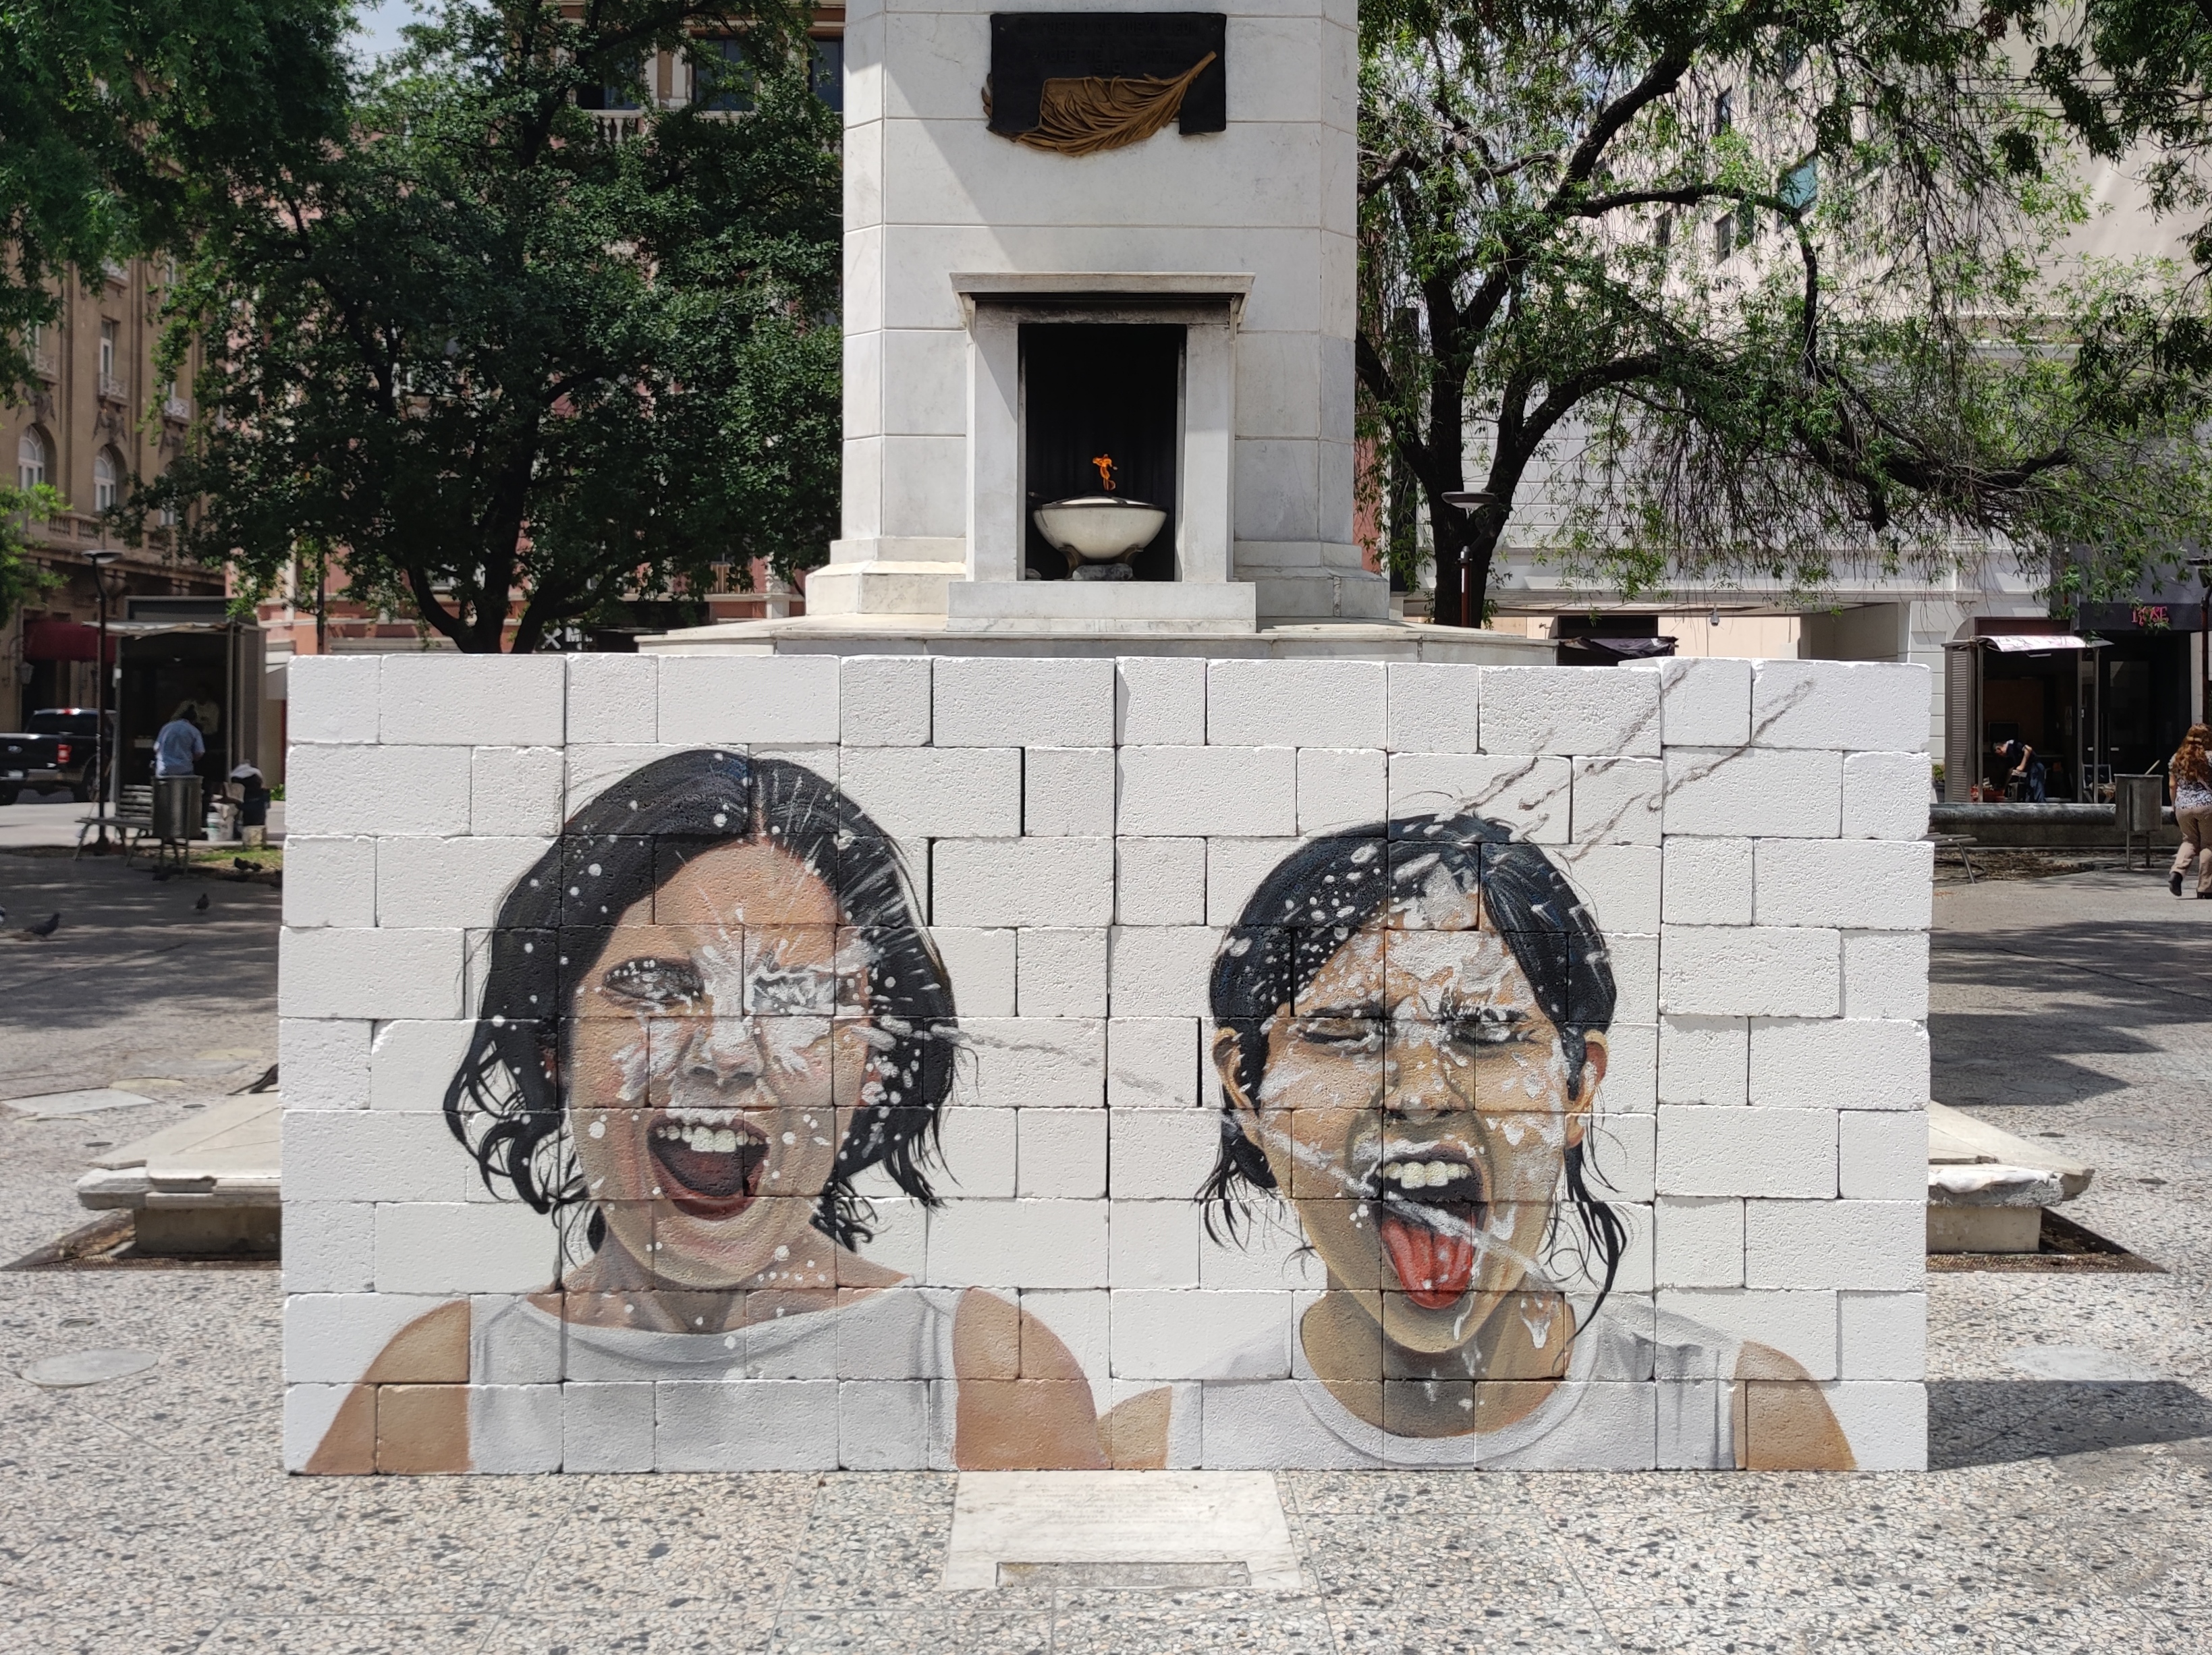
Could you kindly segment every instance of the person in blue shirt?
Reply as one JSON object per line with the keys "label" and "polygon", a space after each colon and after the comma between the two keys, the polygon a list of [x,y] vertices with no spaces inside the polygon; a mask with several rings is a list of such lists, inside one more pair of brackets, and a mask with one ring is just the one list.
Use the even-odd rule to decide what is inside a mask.
{"label": "person in blue shirt", "polygon": [[160,730],[155,739],[155,776],[160,779],[195,775],[197,762],[206,750],[199,728],[187,708],[180,707],[174,717]]}

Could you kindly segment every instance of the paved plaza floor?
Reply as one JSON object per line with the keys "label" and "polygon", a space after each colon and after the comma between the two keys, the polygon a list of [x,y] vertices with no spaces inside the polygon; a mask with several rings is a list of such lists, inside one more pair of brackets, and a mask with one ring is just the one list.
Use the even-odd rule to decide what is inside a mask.
{"label": "paved plaza floor", "polygon": [[[2099,1173],[2076,1216],[2166,1267],[2165,1275],[1938,1273],[1931,1277],[1932,1471],[1925,1476],[1287,1474],[1278,1479],[1308,1591],[1109,1590],[1060,1581],[950,1596],[939,1586],[954,1502],[953,1478],[886,1474],[307,1480],[278,1470],[279,1280],[270,1270],[0,1273],[0,1649],[46,1652],[718,1652],[836,1649],[1020,1652],[1646,1650],[1729,1651],[2204,1650],[2212,1639],[2212,1241],[2204,1222],[2212,1183],[2212,906],[2170,900],[2160,878],[2111,870],[1938,888],[1935,1095],[2025,1135],[2047,1135]],[[167,1076],[163,1100],[117,1114],[34,1122],[0,1110],[0,1254],[15,1258],[82,1222],[69,1189],[92,1144],[151,1131],[233,1083],[220,1054],[273,1046],[274,894],[218,885],[210,916],[190,912],[196,885],[0,852],[0,904],[76,915],[49,945],[0,941],[0,1096]],[[149,1372],[77,1391],[40,1391],[16,1376],[39,1357],[96,1346],[143,1346],[162,1358]]]}

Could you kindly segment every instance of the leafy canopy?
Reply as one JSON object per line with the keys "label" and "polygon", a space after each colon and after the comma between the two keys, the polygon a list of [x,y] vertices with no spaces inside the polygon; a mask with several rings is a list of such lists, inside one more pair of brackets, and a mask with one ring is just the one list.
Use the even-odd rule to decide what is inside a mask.
{"label": "leafy canopy", "polygon": [[[1831,582],[1840,566],[1946,567],[2002,544],[2040,572],[2073,547],[2091,585],[2116,583],[2212,519],[2212,494],[2194,427],[2206,412],[2202,380],[2160,354],[2158,342],[2199,300],[2155,262],[2096,269],[2063,257],[2063,237],[2086,213],[2057,118],[2009,62],[2003,16],[1893,0],[1373,0],[1362,8],[1359,373],[1366,429],[1386,440],[1430,518],[1448,619],[1462,547],[1483,603],[1495,547],[1516,501],[1547,506],[1546,555],[1632,594],[1677,581],[1766,578],[1802,591]],[[1464,514],[1443,496],[1471,485],[1493,498]]]}
{"label": "leafy canopy", "polygon": [[[360,87],[345,129],[281,173],[203,177],[196,205],[208,227],[175,297],[172,358],[192,327],[210,326],[194,441],[144,503],[203,501],[187,541],[264,590],[281,579],[302,546],[330,547],[357,597],[411,611],[465,651],[534,650],[565,625],[623,600],[697,589],[713,564],[760,556],[784,573],[826,546],[837,492],[838,118],[812,95],[800,18],[750,5],[743,21],[682,0],[603,0],[569,19],[555,0],[457,0]],[[732,116],[692,106],[655,113],[639,66],[692,37],[723,102],[752,106]],[[643,106],[624,136],[606,136],[586,103]]]}

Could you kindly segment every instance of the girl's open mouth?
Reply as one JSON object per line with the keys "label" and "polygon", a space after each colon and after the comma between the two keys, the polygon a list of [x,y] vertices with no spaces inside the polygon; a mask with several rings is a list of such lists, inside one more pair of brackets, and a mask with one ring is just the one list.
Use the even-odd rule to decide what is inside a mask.
{"label": "girl's open mouth", "polygon": [[1393,1269],[1412,1302],[1425,1309],[1445,1309],[1462,1296],[1472,1285],[1477,1252],[1474,1237],[1487,1220],[1482,1170],[1457,1152],[1431,1152],[1419,1158],[1410,1155],[1384,1161],[1373,1178],[1379,1210],[1378,1231]]}
{"label": "girl's open mouth", "polygon": [[725,1219],[745,1211],[757,1195],[769,1148],[765,1134],[732,1112],[714,1111],[712,1121],[664,1114],[656,1118],[648,1132],[647,1144],[670,1201],[682,1212],[700,1219]]}

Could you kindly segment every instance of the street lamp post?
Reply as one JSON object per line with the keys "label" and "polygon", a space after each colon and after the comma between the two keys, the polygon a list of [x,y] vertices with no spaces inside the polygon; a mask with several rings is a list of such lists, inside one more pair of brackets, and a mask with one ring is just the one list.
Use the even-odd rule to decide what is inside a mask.
{"label": "street lamp post", "polygon": [[[1479,626],[1473,578],[1471,548],[1463,538],[1458,553],[1459,626],[1471,629]],[[1457,507],[1469,516],[1480,508],[1496,502],[1498,496],[1487,491],[1449,491],[1441,496],[1449,504]]]}
{"label": "street lamp post", "polygon": [[107,620],[112,583],[120,577],[111,567],[123,555],[113,549],[89,549],[85,555],[93,567],[98,600],[98,643],[96,651],[95,737],[91,774],[95,792],[94,843],[96,855],[109,850],[107,815],[109,755],[106,706],[109,676]]}

